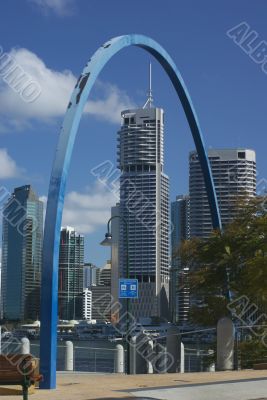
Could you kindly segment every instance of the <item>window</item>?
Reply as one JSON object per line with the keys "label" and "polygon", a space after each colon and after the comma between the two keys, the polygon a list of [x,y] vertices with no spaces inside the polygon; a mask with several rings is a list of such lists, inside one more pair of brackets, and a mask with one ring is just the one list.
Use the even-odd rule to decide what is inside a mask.
{"label": "window", "polygon": [[246,153],[244,152],[238,152],[238,158],[241,159],[245,159],[246,157]]}

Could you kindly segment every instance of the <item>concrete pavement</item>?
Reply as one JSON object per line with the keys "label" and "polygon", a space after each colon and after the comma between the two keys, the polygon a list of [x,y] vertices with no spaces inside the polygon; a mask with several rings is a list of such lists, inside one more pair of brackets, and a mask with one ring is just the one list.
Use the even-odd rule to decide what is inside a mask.
{"label": "concrete pavement", "polygon": [[235,382],[215,383],[194,384],[168,388],[143,390],[134,391],[133,394],[136,394],[140,397],[167,400],[176,400],[180,399],[187,400],[238,400],[267,399],[267,380],[257,379],[253,380]]}
{"label": "concrete pavement", "polygon": [[[29,397],[33,400],[96,400],[101,399],[105,400],[126,399],[149,399],[180,400],[253,400],[267,398],[267,371],[258,371],[246,370],[248,371],[205,373],[175,374],[147,375],[130,375],[132,376],[114,374],[104,375],[100,375],[85,373],[58,373],[58,385],[56,390],[49,391],[36,389],[35,394]],[[10,394],[3,396],[3,400],[16,400],[20,397]]]}

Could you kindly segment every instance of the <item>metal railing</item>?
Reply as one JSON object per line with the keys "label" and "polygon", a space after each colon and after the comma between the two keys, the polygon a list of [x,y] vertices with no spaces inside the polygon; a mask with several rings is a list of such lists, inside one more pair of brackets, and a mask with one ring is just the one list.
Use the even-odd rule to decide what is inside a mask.
{"label": "metal railing", "polygon": [[[115,373],[115,355],[116,349],[106,348],[92,348],[87,346],[75,345],[74,343],[74,371],[88,372],[95,373]],[[57,358],[57,371],[65,371],[65,356],[66,346],[63,344],[58,345]],[[34,356],[39,357],[39,344],[31,344],[31,352]]]}

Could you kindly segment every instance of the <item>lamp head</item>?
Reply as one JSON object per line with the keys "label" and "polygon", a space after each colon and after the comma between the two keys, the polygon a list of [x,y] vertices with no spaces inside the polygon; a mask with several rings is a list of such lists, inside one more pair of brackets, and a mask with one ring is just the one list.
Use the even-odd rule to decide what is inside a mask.
{"label": "lamp head", "polygon": [[111,246],[112,244],[112,234],[109,232],[108,231],[105,235],[105,239],[100,243],[100,245],[105,246]]}

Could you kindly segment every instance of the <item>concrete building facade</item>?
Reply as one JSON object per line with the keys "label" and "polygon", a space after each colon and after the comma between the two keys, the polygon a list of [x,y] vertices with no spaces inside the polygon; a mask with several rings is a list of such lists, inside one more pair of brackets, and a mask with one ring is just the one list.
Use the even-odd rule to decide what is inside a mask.
{"label": "concrete building facade", "polygon": [[83,319],[90,321],[92,320],[92,291],[86,288],[83,292]]}
{"label": "concrete building facade", "polygon": [[[240,148],[236,149],[209,149],[208,154],[215,186],[223,226],[232,221],[236,214],[236,208],[238,199],[244,198],[253,198],[256,194],[256,156],[253,150]],[[209,236],[212,230],[210,211],[202,172],[196,151],[191,151],[189,157],[189,184],[190,206],[190,236],[205,238]]]}

